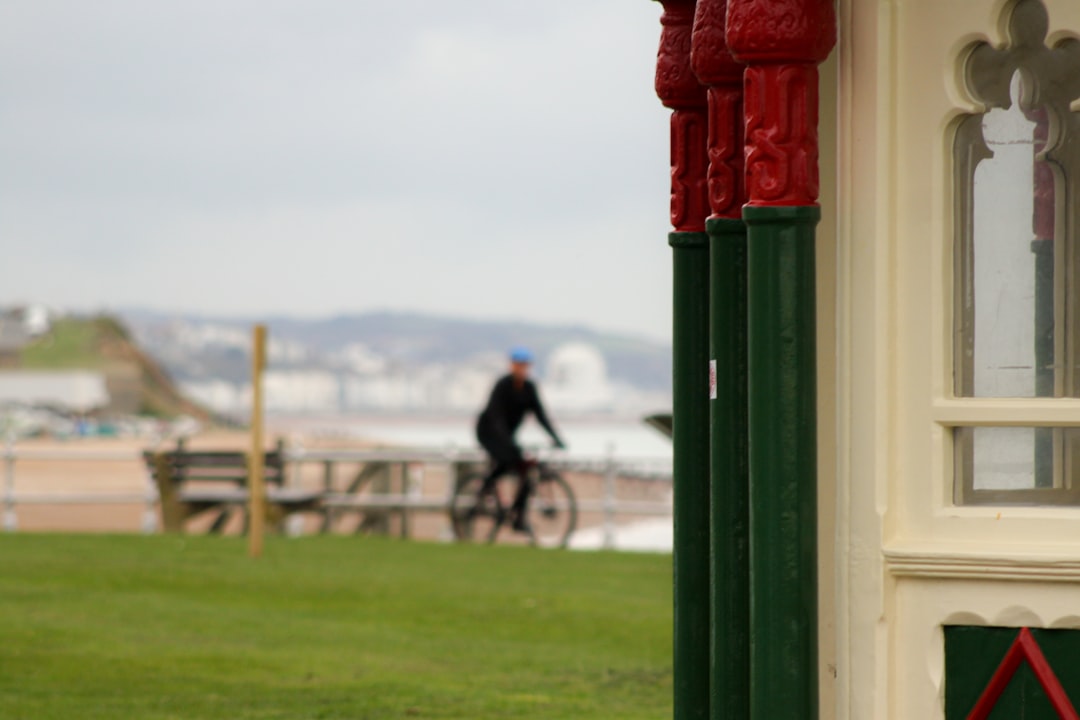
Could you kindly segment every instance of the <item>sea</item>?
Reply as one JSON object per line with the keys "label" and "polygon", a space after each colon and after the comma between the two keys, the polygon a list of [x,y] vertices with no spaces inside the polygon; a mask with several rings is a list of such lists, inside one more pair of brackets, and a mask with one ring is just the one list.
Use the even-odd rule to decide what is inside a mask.
{"label": "sea", "polygon": [[[366,440],[382,445],[443,450],[466,450],[478,447],[474,431],[475,418],[467,416],[446,416],[422,414],[343,414],[335,415],[272,416],[267,419],[271,426],[304,434]],[[672,459],[672,446],[669,438],[637,417],[611,417],[607,416],[571,417],[556,420],[556,428],[567,446],[563,454],[570,460],[614,459],[622,465],[670,466]],[[517,437],[519,444],[528,449],[551,448],[551,440],[540,425],[530,418],[519,431]]]}

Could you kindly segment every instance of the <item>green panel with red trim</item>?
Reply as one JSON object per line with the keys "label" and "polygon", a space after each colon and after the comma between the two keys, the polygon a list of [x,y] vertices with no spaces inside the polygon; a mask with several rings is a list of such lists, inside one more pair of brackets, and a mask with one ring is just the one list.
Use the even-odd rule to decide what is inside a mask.
{"label": "green panel with red trim", "polygon": [[982,718],[989,720],[1056,720],[1076,717],[1075,708],[1080,706],[1080,630],[1027,629],[1027,645],[1022,642],[1023,629],[1014,627],[946,626],[945,631],[945,720],[964,720]]}

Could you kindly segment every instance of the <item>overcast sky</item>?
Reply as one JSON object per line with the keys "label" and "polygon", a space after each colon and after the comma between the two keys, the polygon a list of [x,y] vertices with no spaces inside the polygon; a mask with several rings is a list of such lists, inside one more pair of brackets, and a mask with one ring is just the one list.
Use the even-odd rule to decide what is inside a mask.
{"label": "overcast sky", "polygon": [[134,306],[215,314],[324,316],[378,309],[414,310],[466,317],[568,322],[668,339],[671,320],[671,270],[667,213],[668,115],[654,95],[653,78],[661,6],[641,0],[3,0],[0,14],[0,304],[42,302],[66,309],[95,310]]}

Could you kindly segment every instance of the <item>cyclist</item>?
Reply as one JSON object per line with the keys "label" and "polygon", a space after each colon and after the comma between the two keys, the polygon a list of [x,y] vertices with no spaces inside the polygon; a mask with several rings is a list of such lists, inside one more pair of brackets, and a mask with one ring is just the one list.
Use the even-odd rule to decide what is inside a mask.
{"label": "cyclist", "polygon": [[519,483],[511,511],[512,526],[514,530],[527,533],[531,531],[526,519],[528,492],[527,472],[530,466],[515,438],[515,434],[527,413],[531,412],[551,437],[556,447],[561,448],[565,446],[549,419],[540,400],[536,384],[528,377],[533,358],[528,348],[516,347],[509,353],[510,372],[497,381],[477,422],[476,429],[478,441],[492,459],[492,469],[484,479],[480,495],[493,491],[496,480],[505,473],[514,472],[518,475]]}

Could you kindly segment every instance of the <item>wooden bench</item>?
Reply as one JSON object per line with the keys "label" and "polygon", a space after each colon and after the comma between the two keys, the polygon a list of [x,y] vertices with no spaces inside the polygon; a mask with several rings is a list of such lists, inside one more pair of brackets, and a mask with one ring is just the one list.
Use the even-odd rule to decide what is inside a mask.
{"label": "wooden bench", "polygon": [[[159,493],[163,527],[166,532],[184,532],[187,521],[206,512],[216,512],[217,516],[210,525],[209,533],[221,533],[232,514],[238,512],[245,513],[249,497],[247,453],[239,451],[187,450],[180,441],[174,451],[144,452],[144,460],[153,476]],[[280,442],[276,449],[264,454],[264,477],[266,492],[267,528],[281,532],[287,517],[293,513],[320,511],[323,493],[316,490],[284,487],[286,462]]]}
{"label": "wooden bench", "polygon": [[[328,462],[324,467],[324,481],[325,493],[322,504],[323,518],[320,532],[332,532],[337,521],[348,514],[359,514],[359,519],[351,531],[357,534],[387,535],[391,532],[391,517],[398,516],[401,537],[408,537],[410,533],[411,517],[414,512],[435,512],[444,513],[449,511],[449,496],[424,496],[413,493],[407,476],[409,466],[415,459],[410,460],[407,453],[395,450],[375,450],[363,451],[359,469],[345,487],[335,487],[332,467]],[[434,454],[432,459],[442,460]]]}

